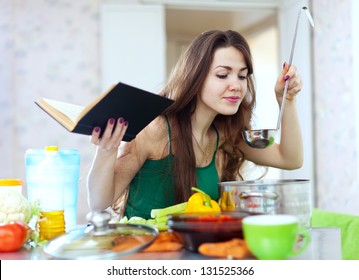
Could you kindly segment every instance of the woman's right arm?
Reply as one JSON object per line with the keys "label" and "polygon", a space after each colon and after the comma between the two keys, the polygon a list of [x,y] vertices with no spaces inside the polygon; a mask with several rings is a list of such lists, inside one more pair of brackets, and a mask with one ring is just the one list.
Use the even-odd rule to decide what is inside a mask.
{"label": "woman's right arm", "polygon": [[[153,151],[154,143],[148,139],[148,128],[143,130],[137,135],[135,139],[130,142],[121,142],[127,128],[127,124],[119,119],[115,129],[113,120],[109,120],[106,128],[101,138],[99,130],[94,129],[91,138],[91,142],[97,146],[96,153],[87,178],[88,198],[89,206],[91,210],[104,210],[111,206],[119,197],[128,186],[143,164]],[[155,131],[159,128],[150,128],[150,131]],[[149,127],[156,126],[152,122]]]}
{"label": "woman's right arm", "polygon": [[88,198],[89,206],[91,210],[104,210],[110,205],[113,199],[114,191],[114,174],[118,151],[120,145],[127,128],[127,123],[121,118],[119,118],[115,127],[115,119],[109,119],[105,130],[101,138],[100,135],[101,132],[99,127],[96,127],[93,131],[91,137],[91,143],[97,146],[95,156],[87,178]]}
{"label": "woman's right arm", "polygon": [[95,156],[87,178],[88,198],[88,202],[89,206],[92,211],[98,211],[103,210],[110,206],[113,198],[114,192],[114,169],[117,156],[117,151],[105,151],[98,147],[97,147]]}

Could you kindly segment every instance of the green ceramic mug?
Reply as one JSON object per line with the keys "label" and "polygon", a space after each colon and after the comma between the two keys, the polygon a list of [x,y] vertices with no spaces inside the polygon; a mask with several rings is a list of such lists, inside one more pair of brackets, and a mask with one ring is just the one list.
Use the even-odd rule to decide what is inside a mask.
{"label": "green ceramic mug", "polygon": [[[310,237],[307,229],[300,227],[297,217],[292,215],[278,214],[275,215],[267,214],[259,215],[248,216],[243,219],[243,230],[244,238],[251,253],[260,260],[281,260],[286,259],[291,256],[297,255],[301,253],[306,249],[310,242]],[[299,236],[303,237],[302,241],[298,242]]]}

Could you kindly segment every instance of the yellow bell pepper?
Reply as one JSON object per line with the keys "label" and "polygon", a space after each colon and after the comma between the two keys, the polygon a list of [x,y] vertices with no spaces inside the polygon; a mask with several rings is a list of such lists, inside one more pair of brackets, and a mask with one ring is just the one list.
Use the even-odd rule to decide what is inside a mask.
{"label": "yellow bell pepper", "polygon": [[228,191],[224,191],[220,199],[220,207],[222,211],[228,211],[230,212],[235,210],[235,204],[232,199]]}
{"label": "yellow bell pepper", "polygon": [[187,203],[187,205],[185,209],[185,213],[212,212],[221,212],[221,210],[217,202],[216,201],[211,199],[210,196],[198,188],[192,187],[191,189],[196,192],[189,199]]}

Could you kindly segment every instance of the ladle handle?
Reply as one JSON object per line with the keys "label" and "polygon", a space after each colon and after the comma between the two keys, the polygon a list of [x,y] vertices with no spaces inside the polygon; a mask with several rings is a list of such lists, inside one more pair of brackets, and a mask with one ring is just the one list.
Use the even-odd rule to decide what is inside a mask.
{"label": "ladle handle", "polygon": [[[297,34],[299,23],[299,21],[302,10],[305,10],[308,18],[311,22],[312,25],[311,17],[308,10],[307,9],[305,6],[301,8],[298,14],[296,23],[294,35],[292,43],[291,51],[289,61],[289,67],[290,65],[291,67],[294,54],[294,51],[296,42]],[[280,111],[277,123],[277,130],[279,130],[283,113],[283,109],[284,109],[287,91],[288,89],[289,79],[288,79],[285,84],[280,110]]]}

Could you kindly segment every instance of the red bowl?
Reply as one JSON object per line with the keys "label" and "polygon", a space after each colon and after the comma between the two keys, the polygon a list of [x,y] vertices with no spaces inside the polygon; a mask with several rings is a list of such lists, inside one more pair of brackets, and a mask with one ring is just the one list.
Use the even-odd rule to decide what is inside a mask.
{"label": "red bowl", "polygon": [[181,240],[187,250],[197,252],[199,247],[202,243],[213,242],[220,242],[229,240],[235,238],[239,238],[243,239],[242,224],[242,219],[247,216],[254,214],[249,212],[240,211],[238,212],[206,213],[190,213],[169,215],[167,224],[168,230],[175,233]]}

